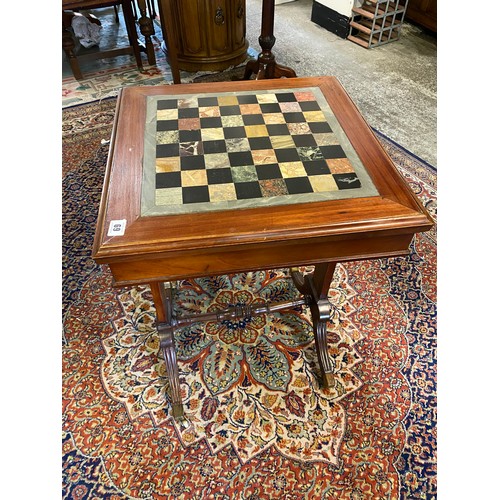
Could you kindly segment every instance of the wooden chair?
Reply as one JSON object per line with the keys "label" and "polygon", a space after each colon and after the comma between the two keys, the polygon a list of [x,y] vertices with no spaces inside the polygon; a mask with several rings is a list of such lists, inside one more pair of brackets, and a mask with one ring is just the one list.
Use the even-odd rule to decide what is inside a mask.
{"label": "wooden chair", "polygon": [[[172,0],[134,0],[132,4],[135,20],[139,19],[141,32],[145,37],[147,45],[148,41],[146,30],[149,32],[149,28],[145,28],[144,31],[140,20],[143,19],[143,24],[146,25],[145,16],[153,21],[157,14],[156,10],[158,7],[158,14],[161,20],[161,29],[170,68],[171,68],[174,83],[178,84],[181,83],[180,76],[180,70],[178,64],[178,51],[176,45],[177,36],[174,31],[176,28],[173,19],[176,19],[172,10],[176,8]],[[141,14],[141,18],[137,14],[138,9]]]}
{"label": "wooden chair", "polygon": [[[69,61],[73,74],[76,79],[82,79],[83,75],[78,60],[107,58],[125,54],[130,54],[134,55],[139,70],[143,69],[140,46],[137,33],[132,5],[132,0],[110,0],[106,1],[86,0],[63,0],[62,7],[64,11],[92,10],[111,6],[115,7],[115,16],[117,13],[117,9],[121,4],[130,46],[100,51],[86,53],[81,55],[74,52],[75,42],[70,31],[71,23],[66,16],[62,15],[62,31],[63,39],[62,44]],[[146,16],[146,9],[145,0],[136,0],[142,16],[138,20],[141,32],[145,38],[145,49],[149,64],[156,65],[156,59],[154,53],[154,49],[151,38],[154,33],[154,27],[150,18]]]}

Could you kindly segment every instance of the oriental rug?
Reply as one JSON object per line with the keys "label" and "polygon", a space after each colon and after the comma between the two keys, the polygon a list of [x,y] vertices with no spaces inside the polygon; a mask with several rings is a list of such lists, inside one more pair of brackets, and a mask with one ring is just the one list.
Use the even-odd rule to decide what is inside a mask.
{"label": "oriental rug", "polygon": [[[112,98],[63,110],[63,220],[62,477],[64,499],[358,499],[436,499],[436,230],[416,236],[406,257],[338,264],[329,295],[334,308],[328,325],[330,353],[337,369],[335,387],[324,391],[317,384],[317,365],[309,315],[300,310],[248,319],[240,323],[200,323],[178,331],[176,340],[187,418],[177,423],[169,415],[165,371],[154,326],[154,308],[148,287],[113,289],[110,271],[93,263],[91,251],[116,101]],[[286,269],[279,269],[177,282],[178,308],[183,311],[208,311],[230,302],[252,303],[265,299],[282,300],[294,295]],[[436,170],[379,133],[378,137],[400,171],[431,214],[436,217]]]}
{"label": "oriental rug", "polygon": [[[127,86],[173,84],[173,76],[164,51],[161,46],[161,41],[156,35],[152,39],[155,51],[156,65],[148,65],[143,55],[143,70],[139,70],[135,64],[132,57],[128,58],[122,56],[115,58],[104,60],[106,64],[102,63],[102,68],[85,74],[83,79],[77,80],[71,75],[62,78],[62,107],[65,108],[117,96],[120,89]],[[220,79],[221,72],[202,71],[198,72],[187,72],[182,70],[180,74],[182,83],[189,83],[206,76]],[[238,66],[242,74],[246,61],[258,57],[258,52],[250,46],[247,51],[248,56],[247,60]],[[224,71],[225,74],[233,70],[232,66]]]}

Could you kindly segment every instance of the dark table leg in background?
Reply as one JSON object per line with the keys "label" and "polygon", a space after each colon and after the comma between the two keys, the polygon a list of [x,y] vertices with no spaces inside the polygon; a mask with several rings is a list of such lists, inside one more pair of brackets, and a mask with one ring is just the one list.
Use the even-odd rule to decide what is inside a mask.
{"label": "dark table leg in background", "polygon": [[285,77],[295,77],[297,76],[294,70],[288,67],[276,63],[274,55],[271,50],[275,43],[275,38],[273,33],[274,27],[274,20],[275,4],[274,0],[263,0],[262,7],[262,17],[261,34],[259,38],[259,43],[262,50],[257,60],[247,62],[243,79],[248,81],[254,73],[257,80],[264,79],[271,79]]}

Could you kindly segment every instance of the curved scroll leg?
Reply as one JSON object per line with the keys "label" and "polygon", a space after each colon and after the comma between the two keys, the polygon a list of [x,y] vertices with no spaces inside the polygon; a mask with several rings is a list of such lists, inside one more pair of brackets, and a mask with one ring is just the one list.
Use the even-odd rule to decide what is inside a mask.
{"label": "curved scroll leg", "polygon": [[328,300],[328,292],[336,265],[335,261],[316,265],[313,273],[304,276],[297,268],[291,268],[290,271],[292,279],[299,292],[306,296],[309,304],[313,321],[313,327],[316,349],[321,372],[322,384],[326,387],[331,387],[334,382],[334,365],[328,353],[327,336],[327,323],[330,316],[331,306]]}
{"label": "curved scroll leg", "polygon": [[298,268],[294,267],[295,268],[290,268],[290,274],[293,282],[295,286],[300,293],[304,295],[311,295],[312,291],[309,285],[309,283],[305,278],[304,273],[300,272]]}
{"label": "curved scroll leg", "polygon": [[292,68],[279,64],[275,62],[272,66],[272,76],[268,76],[268,78],[280,78],[284,77],[289,78],[293,78],[297,77],[296,73]]}
{"label": "curved scroll leg", "polygon": [[322,375],[323,383],[325,387],[331,387],[334,380],[334,366],[328,354],[327,337],[327,322],[330,316],[331,306],[328,300],[328,293],[336,266],[335,262],[317,264],[310,280],[313,293],[313,302],[311,309],[316,347]]}
{"label": "curved scroll leg", "polygon": [[247,62],[244,73],[243,80],[249,80],[252,74],[257,74],[259,70],[259,64],[257,60],[251,60]]}
{"label": "curved scroll leg", "polygon": [[181,395],[180,384],[173,331],[173,328],[168,323],[159,323],[157,327],[160,338],[160,346],[163,352],[166,365],[167,379],[168,377],[170,388],[170,395],[172,407],[172,415],[176,420],[184,415]]}
{"label": "curved scroll leg", "polygon": [[316,303],[311,304],[311,312],[313,320],[313,326],[315,342],[322,379],[322,383],[324,387],[332,387],[334,380],[334,365],[328,353],[327,334],[327,322],[330,316],[331,305],[327,299],[323,299]]}
{"label": "curved scroll leg", "polygon": [[336,266],[336,262],[329,262],[316,265],[310,281],[313,293],[313,303],[311,306],[316,347],[322,375],[323,383],[325,387],[331,387],[334,381],[334,366],[328,354],[327,337],[327,322],[330,316],[331,306],[328,300],[328,293]]}
{"label": "curved scroll leg", "polygon": [[175,321],[172,314],[172,296],[171,289],[165,290],[163,283],[157,282],[152,282],[150,286],[156,310],[157,320],[157,328],[160,339],[160,347],[163,353],[166,365],[166,373],[170,388],[170,396],[172,407],[172,416],[176,419],[181,418],[184,414],[181,395],[179,375],[175,348],[174,333]]}
{"label": "curved scroll leg", "polygon": [[250,61],[247,62],[243,78],[243,80],[249,80],[252,74],[256,75],[256,80],[269,79],[278,79],[283,77],[294,78],[297,76],[293,69],[279,64],[273,60],[268,62],[259,56],[259,59]]}

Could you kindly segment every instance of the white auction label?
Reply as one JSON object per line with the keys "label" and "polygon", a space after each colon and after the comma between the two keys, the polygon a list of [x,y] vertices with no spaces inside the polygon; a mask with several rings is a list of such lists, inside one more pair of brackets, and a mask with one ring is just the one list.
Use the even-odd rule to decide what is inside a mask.
{"label": "white auction label", "polygon": [[126,222],[125,218],[124,220],[114,220],[110,221],[110,223],[107,235],[110,236],[120,236],[124,235],[127,220]]}

